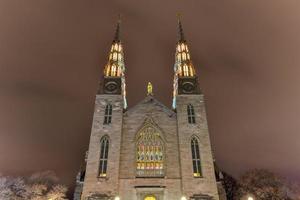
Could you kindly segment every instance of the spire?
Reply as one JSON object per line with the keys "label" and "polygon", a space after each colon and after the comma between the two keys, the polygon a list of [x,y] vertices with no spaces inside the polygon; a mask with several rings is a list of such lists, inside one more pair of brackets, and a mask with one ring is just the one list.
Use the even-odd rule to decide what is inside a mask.
{"label": "spire", "polygon": [[125,69],[124,58],[123,50],[120,38],[120,25],[121,21],[120,14],[117,23],[116,29],[113,42],[112,43],[111,50],[109,54],[109,57],[107,65],[105,67],[104,72],[105,76],[116,77],[120,77],[124,76]]}
{"label": "spire", "polygon": [[120,28],[121,20],[121,16],[119,13],[118,18],[118,19],[115,33],[113,42],[120,42]]}
{"label": "spire", "polygon": [[191,77],[195,76],[195,70],[191,60],[191,58],[188,46],[184,36],[182,25],[181,21],[180,14],[178,14],[178,24],[179,36],[179,40],[177,44],[175,56],[175,72],[178,73],[179,76],[184,77]]}
{"label": "spire", "polygon": [[108,58],[108,61],[104,68],[104,77],[103,90],[104,94],[120,94],[123,96],[124,102],[124,108],[128,107],[127,106],[126,99],[126,94],[125,73],[125,69],[124,56],[123,47],[120,38],[120,22],[121,24],[120,15],[119,16],[113,41],[111,47]]}
{"label": "spire", "polygon": [[181,17],[180,13],[177,14],[178,20],[178,31],[179,35],[178,33],[179,37],[179,42],[185,42],[185,39],[182,25],[181,21]]}
{"label": "spire", "polygon": [[177,15],[178,19],[178,37],[179,35],[178,41],[176,45],[175,59],[174,72],[173,93],[173,105],[172,105],[175,110],[176,106],[176,101],[177,95],[186,94],[197,94],[200,92],[198,89],[197,77],[194,65],[193,65],[189,49],[187,43],[185,39],[182,25],[181,21],[180,14]]}

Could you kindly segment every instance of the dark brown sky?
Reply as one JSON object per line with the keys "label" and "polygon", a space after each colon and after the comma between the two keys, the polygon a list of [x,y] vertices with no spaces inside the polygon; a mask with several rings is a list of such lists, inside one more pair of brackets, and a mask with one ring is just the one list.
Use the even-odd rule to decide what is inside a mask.
{"label": "dark brown sky", "polygon": [[113,1],[35,0],[0,0],[0,172],[12,174],[24,174],[39,170],[54,169],[66,184],[73,183],[80,164],[88,147],[93,110],[94,97],[113,36],[118,12],[123,15],[122,34],[125,51],[127,72],[126,76],[129,107],[132,106],[145,97],[146,83],[150,80],[154,85],[155,96],[167,105],[171,106],[172,79],[177,28],[176,13],[181,11],[184,29],[198,74],[201,87],[206,96],[209,126],[213,146],[218,163],[222,169],[236,176],[250,168],[268,168],[285,176],[300,180],[300,93],[299,89],[300,59],[300,2],[296,0],[272,0],[266,1],[256,0],[184,1],[166,0],[162,1],[126,0]]}

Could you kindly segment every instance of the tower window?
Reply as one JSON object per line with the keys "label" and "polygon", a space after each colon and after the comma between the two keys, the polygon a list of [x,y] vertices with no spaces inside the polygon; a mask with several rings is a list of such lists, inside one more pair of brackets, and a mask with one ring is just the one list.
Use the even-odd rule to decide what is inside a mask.
{"label": "tower window", "polygon": [[164,164],[163,143],[160,137],[160,135],[154,127],[149,126],[149,127],[144,128],[139,134],[137,142],[136,151],[137,149],[137,158],[136,162],[137,166],[137,176],[140,177],[163,177],[164,175]]}
{"label": "tower window", "polygon": [[99,172],[99,176],[102,177],[106,177],[107,175],[107,169],[108,155],[109,145],[109,141],[108,136],[105,136],[101,138],[100,143],[100,157]]}
{"label": "tower window", "polygon": [[190,103],[187,107],[188,122],[188,123],[193,124],[195,124],[195,115],[194,108]]}
{"label": "tower window", "polygon": [[112,120],[112,105],[111,104],[107,104],[105,110],[104,120],[104,124],[110,124]]}
{"label": "tower window", "polygon": [[193,176],[196,177],[200,177],[202,176],[201,167],[200,154],[199,150],[199,146],[198,139],[195,137],[194,136],[191,140],[191,148],[192,156],[193,172]]}

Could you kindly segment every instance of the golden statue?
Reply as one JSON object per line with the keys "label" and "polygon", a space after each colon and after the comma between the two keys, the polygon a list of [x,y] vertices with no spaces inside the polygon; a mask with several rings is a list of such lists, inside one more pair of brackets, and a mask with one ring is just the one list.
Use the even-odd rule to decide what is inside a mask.
{"label": "golden statue", "polygon": [[147,89],[147,95],[153,95],[153,87],[151,83],[152,82],[148,82]]}

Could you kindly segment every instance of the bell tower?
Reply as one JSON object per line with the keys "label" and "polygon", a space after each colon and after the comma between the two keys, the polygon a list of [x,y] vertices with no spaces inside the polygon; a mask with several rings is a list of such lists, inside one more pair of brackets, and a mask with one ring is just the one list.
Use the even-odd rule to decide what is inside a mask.
{"label": "bell tower", "polygon": [[125,69],[123,49],[120,37],[120,20],[119,18],[115,34],[108,57],[108,61],[104,68],[103,77],[95,98],[94,112],[89,147],[86,165],[86,170],[81,198],[82,199],[96,199],[105,200],[118,199],[119,189],[119,178],[120,152],[122,132],[123,114],[124,110],[127,108],[125,78]]}
{"label": "bell tower", "polygon": [[174,75],[173,100],[173,107],[177,114],[177,122],[179,145],[179,152],[181,167],[181,190],[186,199],[198,200],[201,199],[210,199],[219,200],[212,153],[205,109],[204,97],[199,88],[196,71],[191,59],[189,48],[185,39],[181,22],[179,17],[178,21],[179,35],[179,39],[176,46],[175,56]]}

